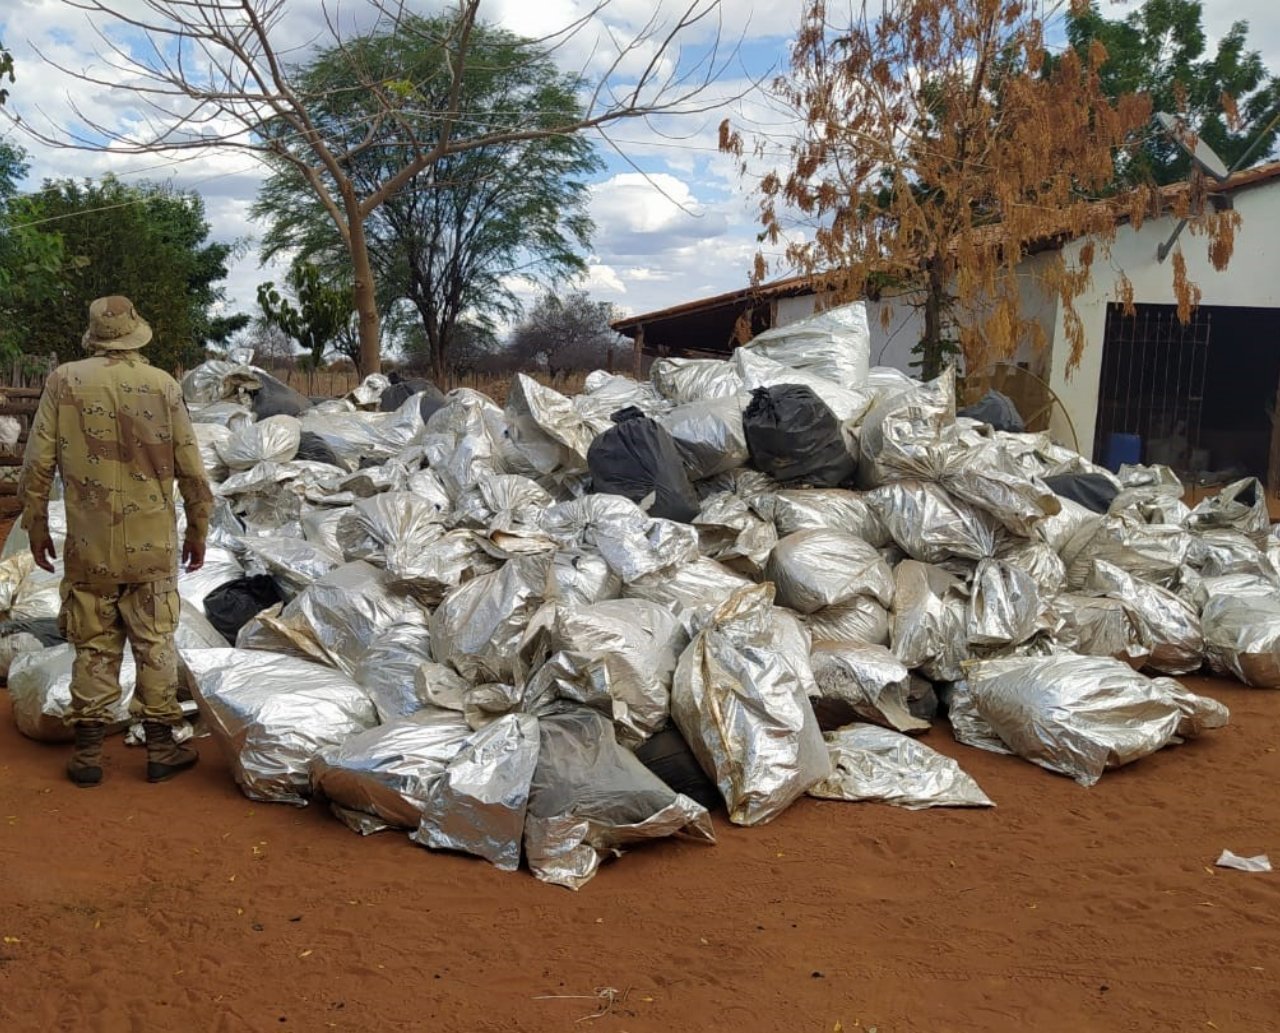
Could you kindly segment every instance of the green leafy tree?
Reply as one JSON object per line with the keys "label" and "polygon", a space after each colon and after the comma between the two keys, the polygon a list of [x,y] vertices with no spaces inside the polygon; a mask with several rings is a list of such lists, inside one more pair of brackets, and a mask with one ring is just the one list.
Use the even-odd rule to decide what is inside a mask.
{"label": "green leafy tree", "polygon": [[[405,301],[420,315],[429,369],[440,379],[450,371],[450,351],[464,322],[490,327],[520,310],[510,277],[550,286],[582,271],[592,225],[586,213],[588,176],[602,166],[588,142],[578,135],[551,135],[498,142],[441,158],[390,194],[365,222],[365,234],[384,312]],[[298,78],[306,92],[318,98],[311,116],[327,139],[340,141],[350,156],[349,173],[360,191],[371,191],[411,160],[416,148],[436,146],[442,127],[430,113],[440,109],[453,85],[444,48],[449,19],[409,17],[391,31],[377,33],[320,54]],[[529,42],[504,31],[477,25],[469,42],[470,60],[462,72],[459,101],[491,130],[568,122],[580,117],[576,80],[559,72],[552,60],[531,55]],[[271,223],[264,241],[264,258],[288,250],[336,271],[348,261],[346,244],[307,179],[288,163],[280,163],[262,192],[254,212]],[[368,75],[382,81],[400,108],[400,121],[378,124],[378,111],[388,98],[344,88],[353,55]]]}
{"label": "green leafy tree", "polygon": [[155,331],[147,356],[164,369],[200,362],[208,345],[221,343],[249,322],[246,315],[219,316],[231,245],[207,241],[210,230],[200,196],[155,184],[125,184],[110,176],[98,181],[48,181],[35,193],[11,197],[4,207],[0,274],[10,285],[3,304],[8,343],[29,354],[57,354],[62,361],[83,355],[80,343],[90,300],[117,293],[129,296]]}
{"label": "green leafy tree", "polygon": [[[0,41],[0,84],[3,84],[6,80],[11,84],[15,82],[14,65],[12,55],[4,47]],[[9,95],[8,89],[0,85],[0,107],[5,104]]]}
{"label": "green leafy tree", "polygon": [[[1096,2],[1068,18],[1067,36],[1076,49],[1083,51],[1096,41],[1105,47],[1108,61],[1098,70],[1102,88],[1112,99],[1130,93],[1149,94],[1154,110],[1180,114],[1195,133],[1231,167],[1250,150],[1249,157],[1265,157],[1275,146],[1280,125],[1271,122],[1280,109],[1280,79],[1269,72],[1259,52],[1248,48],[1248,23],[1237,20],[1211,51],[1203,25],[1202,0],[1149,0],[1123,18],[1107,19]],[[1190,158],[1164,133],[1151,132],[1133,161],[1121,167],[1122,182],[1152,181],[1163,185],[1187,178]]]}
{"label": "green leafy tree", "polygon": [[280,293],[272,282],[261,284],[257,292],[258,303],[266,323],[277,328],[298,344],[309,356],[314,368],[319,368],[343,330],[349,327],[353,306],[352,293],[347,285],[333,286],[316,266],[305,262],[295,262],[289,274],[288,281],[296,303]]}

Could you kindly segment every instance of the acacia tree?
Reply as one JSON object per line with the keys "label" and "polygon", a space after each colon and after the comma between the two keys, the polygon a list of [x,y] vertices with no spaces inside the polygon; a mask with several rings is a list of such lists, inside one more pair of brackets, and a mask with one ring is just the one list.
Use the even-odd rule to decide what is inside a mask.
{"label": "acacia tree", "polygon": [[[440,380],[447,374],[455,331],[465,321],[485,324],[512,317],[519,311],[510,276],[551,285],[581,271],[591,223],[586,213],[588,175],[603,166],[585,137],[566,135],[492,144],[445,157],[407,182],[366,221],[365,232],[384,312],[403,299],[419,314],[432,373]],[[319,54],[299,77],[309,91],[323,98],[312,115],[331,139],[362,136],[377,111],[377,98],[340,89],[350,57],[356,54],[371,76],[413,82],[428,109],[437,107],[450,84],[439,47],[425,41],[445,36],[447,21],[414,17],[396,28],[362,37]],[[561,73],[550,60],[529,57],[526,41],[504,31],[477,26],[459,100],[468,110],[484,111],[488,126],[515,129],[539,118],[569,121],[578,115],[578,81]],[[264,259],[285,252],[322,263],[336,274],[345,262],[345,247],[315,194],[290,165],[278,163],[278,170],[265,184],[253,213],[271,224],[262,244]],[[351,175],[362,191],[370,190],[410,159],[414,145],[388,125],[372,144],[351,161]],[[437,129],[430,119],[413,120],[420,145]]]}
{"label": "acacia tree", "polygon": [[[519,124],[490,126],[487,112],[469,110],[464,102],[464,82],[479,24],[480,0],[455,0],[441,34],[425,41],[438,49],[446,89],[422,91],[414,80],[381,78],[362,61],[360,48],[348,49],[336,15],[321,3],[326,30],[347,64],[341,90],[370,97],[374,106],[363,135],[330,136],[315,112],[325,97],[310,91],[288,56],[298,51],[282,28],[284,0],[65,0],[64,6],[88,14],[99,34],[104,72],[68,68],[41,54],[53,67],[96,89],[131,92],[138,103],[126,130],[74,108],[78,130],[21,123],[44,144],[123,154],[173,153],[218,147],[239,149],[292,167],[314,192],[341,237],[350,259],[364,370],[378,369],[380,354],[378,291],[366,230],[368,219],[415,178],[449,156],[497,144],[558,137],[630,119],[706,110],[710,103],[700,99],[733,55],[720,54],[714,43],[682,56],[681,45],[714,27],[719,0],[679,0],[672,14],[661,3],[637,32],[603,31],[588,60],[602,69],[590,79],[582,108],[567,117],[554,111]],[[352,173],[353,162],[390,132],[408,142],[404,160],[377,183],[362,183]],[[361,21],[408,34],[415,31],[406,0],[365,0],[341,11],[348,24]],[[582,14],[550,35],[523,45],[530,60],[552,56],[569,41],[600,28],[598,19],[612,0],[598,0]]]}
{"label": "acacia tree", "polygon": [[630,343],[610,327],[615,315],[611,303],[592,301],[584,291],[576,291],[563,298],[549,293],[541,297],[524,319],[513,330],[508,347],[513,357],[526,368],[544,356],[549,371],[554,374],[568,369],[592,369],[609,367],[612,354],[625,347],[630,351]]}
{"label": "acacia tree", "polygon": [[[790,166],[764,175],[759,187],[763,242],[776,246],[798,222],[812,235],[785,243],[786,260],[830,290],[837,301],[896,291],[922,309],[924,334],[919,346],[923,375],[939,373],[954,341],[971,371],[1012,355],[1025,340],[1041,351],[1047,343],[1039,322],[1023,316],[1021,260],[1040,244],[1087,237],[1071,265],[1060,248],[1048,254],[1038,275],[1044,290],[1059,300],[1071,349],[1068,370],[1079,364],[1085,331],[1073,305],[1089,283],[1091,263],[1125,218],[1139,225],[1160,200],[1156,191],[1143,187],[1103,203],[1117,176],[1117,156],[1138,145],[1137,130],[1149,121],[1149,102],[1131,94],[1109,99],[1100,77],[1107,52],[1096,40],[1084,51],[1070,46],[1046,62],[1046,12],[1061,6],[1039,0],[883,0],[849,8],[849,21],[830,22],[824,0],[807,0],[788,75],[775,83],[775,93],[801,119],[801,135],[790,147]],[[1194,228],[1211,231],[1214,262],[1228,260],[1235,215],[1200,212],[1193,197],[1184,197],[1180,211],[1198,216]],[[721,128],[721,147],[742,158],[745,143],[727,122]],[[1178,298],[1192,299],[1180,250],[1173,262]],[[753,277],[758,283],[769,269],[758,255]]]}

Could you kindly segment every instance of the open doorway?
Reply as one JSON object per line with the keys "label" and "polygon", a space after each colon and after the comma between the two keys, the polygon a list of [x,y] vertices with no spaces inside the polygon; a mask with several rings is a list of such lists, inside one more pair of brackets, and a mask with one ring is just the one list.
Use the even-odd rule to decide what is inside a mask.
{"label": "open doorway", "polygon": [[1126,316],[1120,304],[1108,306],[1095,441],[1095,461],[1114,461],[1117,456],[1168,465],[1190,483],[1216,483],[1251,474],[1266,482],[1272,434],[1271,414],[1280,382],[1280,309],[1227,306],[1200,306],[1188,324],[1181,324],[1173,305],[1137,305],[1134,314]]}

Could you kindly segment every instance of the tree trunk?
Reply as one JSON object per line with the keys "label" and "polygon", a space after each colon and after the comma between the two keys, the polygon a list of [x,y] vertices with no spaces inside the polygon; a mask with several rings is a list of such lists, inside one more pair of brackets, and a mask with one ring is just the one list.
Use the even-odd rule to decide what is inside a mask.
{"label": "tree trunk", "polygon": [[936,260],[931,259],[927,265],[926,297],[924,307],[924,336],[921,341],[921,379],[927,381],[936,378],[942,371],[944,346],[942,320],[945,289]]}
{"label": "tree trunk", "polygon": [[354,300],[359,319],[360,356],[358,364],[360,375],[364,376],[381,371],[380,343],[380,325],[377,304],[375,279],[370,259],[364,225],[353,191],[349,197],[345,197],[349,228],[349,246],[354,278]]}

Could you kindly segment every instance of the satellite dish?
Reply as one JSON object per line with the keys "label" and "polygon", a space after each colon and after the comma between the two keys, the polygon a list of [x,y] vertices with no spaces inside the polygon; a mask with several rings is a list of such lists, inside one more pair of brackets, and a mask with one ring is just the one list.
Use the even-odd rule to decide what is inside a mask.
{"label": "satellite dish", "polygon": [[1203,140],[1199,139],[1183,120],[1174,115],[1164,112],[1156,112],[1155,118],[1169,135],[1202,171],[1220,183],[1226,181],[1230,175],[1230,171],[1222,160]]}

